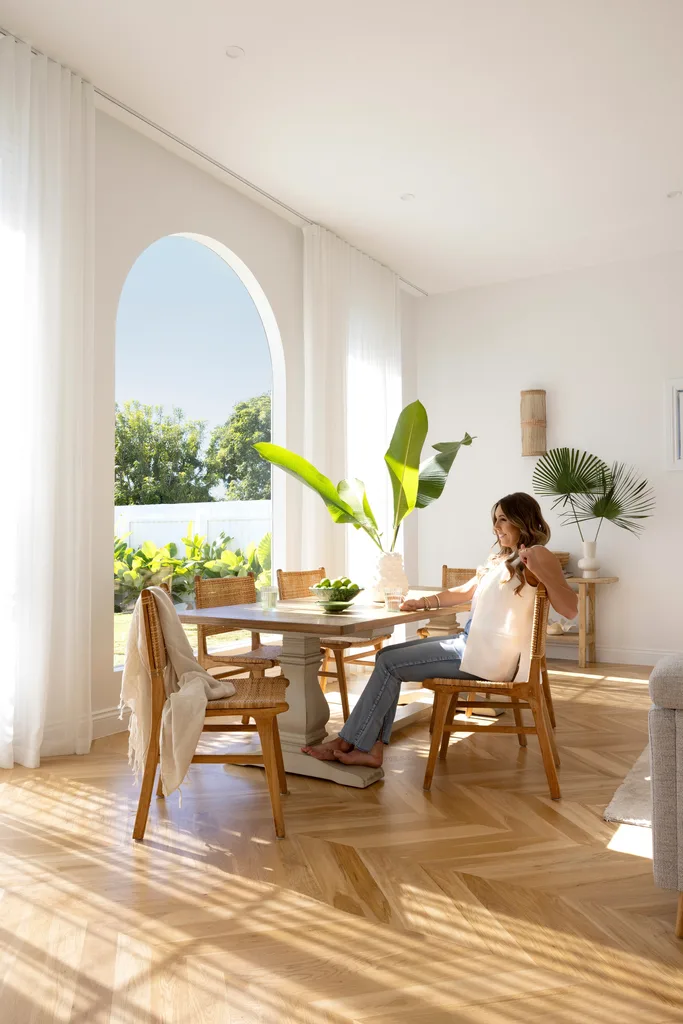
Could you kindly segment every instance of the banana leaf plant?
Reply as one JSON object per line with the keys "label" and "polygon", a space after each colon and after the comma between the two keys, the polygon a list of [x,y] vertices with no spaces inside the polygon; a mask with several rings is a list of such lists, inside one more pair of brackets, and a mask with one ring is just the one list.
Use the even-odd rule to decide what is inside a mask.
{"label": "banana leaf plant", "polygon": [[[421,402],[415,401],[404,408],[399,416],[389,447],[384,457],[391,481],[393,495],[392,538],[389,550],[394,551],[402,521],[416,508],[426,507],[442,495],[452,464],[461,447],[471,445],[473,438],[466,432],[461,441],[440,443],[432,446],[436,454],[421,463],[421,456],[428,429],[428,415]],[[285,448],[266,442],[253,445],[261,457],[283,470],[320,495],[334,522],[349,524],[358,530],[363,529],[380,551],[384,551],[383,536],[369,503],[364,482],[356,478],[341,480],[335,488],[333,482],[303,457]]]}
{"label": "banana leaf plant", "polygon": [[577,526],[581,539],[585,539],[580,523],[599,519],[596,540],[605,519],[635,534],[644,528],[641,520],[651,515],[655,504],[653,492],[646,479],[640,479],[635,469],[616,462],[610,468],[603,460],[589,453],[567,448],[554,448],[539,459],[533,477],[533,487],[536,494],[555,498],[551,507],[561,507],[561,518],[564,524],[573,523]]}

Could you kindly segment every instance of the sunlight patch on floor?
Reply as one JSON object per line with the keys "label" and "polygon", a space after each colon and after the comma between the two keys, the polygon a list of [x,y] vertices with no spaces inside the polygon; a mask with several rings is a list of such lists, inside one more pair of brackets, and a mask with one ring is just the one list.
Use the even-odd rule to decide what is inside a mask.
{"label": "sunlight patch on floor", "polygon": [[606,678],[601,674],[590,674],[578,671],[563,671],[552,668],[548,668],[548,672],[551,677],[556,676],[595,680],[600,680]]}
{"label": "sunlight patch on floor", "polygon": [[649,682],[649,676],[647,675],[641,678],[633,677],[626,677],[608,676],[604,677],[606,681],[612,682],[635,683],[647,685]]}
{"label": "sunlight patch on floor", "polygon": [[652,832],[651,828],[637,825],[621,824],[608,844],[607,848],[612,851],[623,853],[652,860]]}

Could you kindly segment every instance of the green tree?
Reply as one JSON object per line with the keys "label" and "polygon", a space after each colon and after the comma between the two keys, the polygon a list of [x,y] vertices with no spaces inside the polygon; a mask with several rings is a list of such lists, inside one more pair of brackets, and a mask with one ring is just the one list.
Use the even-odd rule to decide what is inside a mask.
{"label": "green tree", "polygon": [[210,491],[216,481],[208,470],[203,457],[203,449],[206,424],[200,420],[186,420],[181,409],[176,409],[169,415],[159,406],[144,405],[137,401],[128,401],[116,406],[115,433],[115,505],[197,502],[213,500]]}
{"label": "green tree", "polygon": [[271,440],[271,398],[269,392],[237,404],[227,422],[213,430],[207,453],[207,466],[213,477],[223,482],[226,487],[226,500],[246,500],[269,499],[271,495],[271,466],[261,458],[252,445]]}

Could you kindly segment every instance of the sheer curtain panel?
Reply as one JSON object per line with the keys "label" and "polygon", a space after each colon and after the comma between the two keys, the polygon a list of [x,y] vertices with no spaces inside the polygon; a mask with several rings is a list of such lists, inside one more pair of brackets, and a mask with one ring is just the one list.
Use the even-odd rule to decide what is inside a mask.
{"label": "sheer curtain panel", "polygon": [[0,634],[2,649],[0,680],[0,767],[38,767],[41,755],[86,753],[91,741],[90,674],[90,618],[93,391],[93,347],[94,95],[90,84],[10,36],[0,37],[0,336],[2,340],[4,389],[0,409],[3,488],[0,503],[0,533],[3,545],[3,579],[0,591]]}
{"label": "sheer curtain panel", "polygon": [[[319,225],[304,227],[304,353],[305,383],[304,456],[335,482],[352,475],[363,480],[380,528],[389,534],[386,543],[390,543],[391,488],[383,459],[402,402],[399,294],[398,279],[395,274]],[[360,583],[369,583],[379,551],[364,533],[334,524],[319,497],[305,488],[303,499],[302,532],[302,567],[324,565],[330,574],[348,573]]]}

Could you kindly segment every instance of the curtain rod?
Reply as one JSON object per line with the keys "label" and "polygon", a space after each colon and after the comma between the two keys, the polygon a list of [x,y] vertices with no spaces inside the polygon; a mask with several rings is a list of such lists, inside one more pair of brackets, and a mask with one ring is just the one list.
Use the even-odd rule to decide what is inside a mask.
{"label": "curtain rod", "polygon": [[[298,211],[214,158],[186,141],[93,84],[95,94],[146,125],[153,130],[161,133],[168,139],[247,188],[306,224],[312,225],[316,223]],[[398,281],[416,294],[427,297],[427,292],[397,274]],[[0,26],[0,35],[18,39],[14,34]],[[31,52],[38,56],[48,57],[45,53],[31,46]],[[391,268],[377,260],[374,260],[392,273],[396,273]]]}

